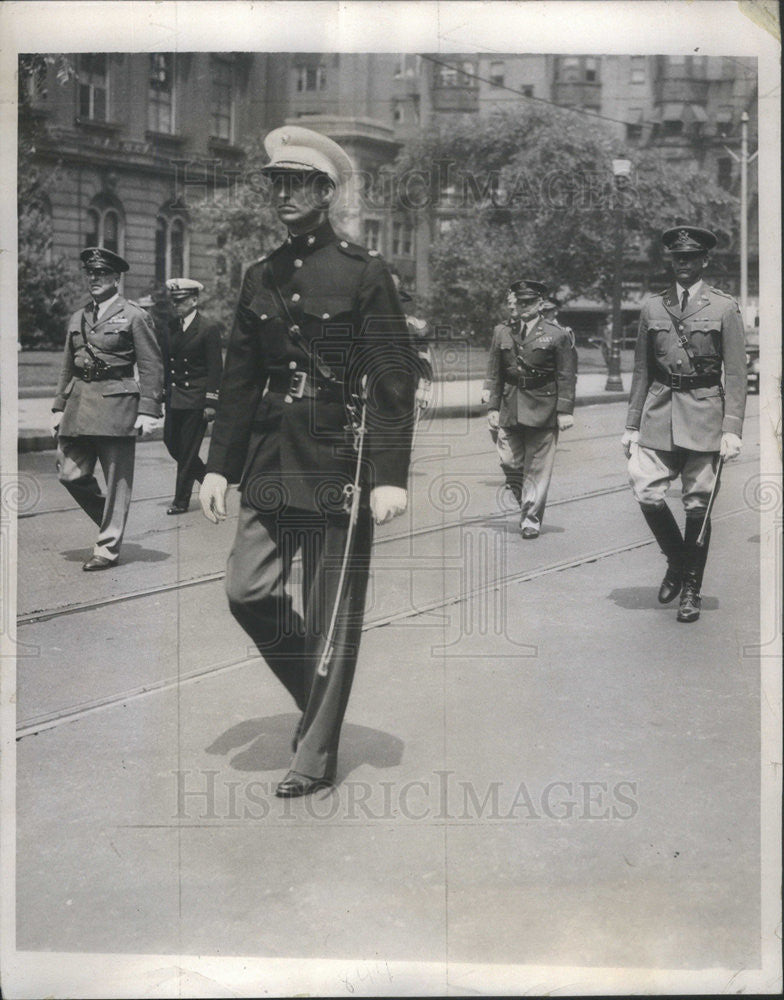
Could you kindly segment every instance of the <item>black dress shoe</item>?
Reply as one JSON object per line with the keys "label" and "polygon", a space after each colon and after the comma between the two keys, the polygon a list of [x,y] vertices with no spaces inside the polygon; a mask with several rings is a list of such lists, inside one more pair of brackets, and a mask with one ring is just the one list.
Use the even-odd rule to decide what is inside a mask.
{"label": "black dress shoe", "polygon": [[667,571],[663,579],[658,592],[658,601],[662,604],[667,604],[680,594],[682,586],[682,577],[681,572],[673,568],[668,567]]}
{"label": "black dress shoe", "polygon": [[311,794],[320,789],[331,787],[332,783],[328,778],[313,778],[290,770],[275,790],[275,796],[284,798],[297,797]]}
{"label": "black dress shoe", "polygon": [[102,556],[94,555],[83,564],[82,569],[87,572],[103,570],[116,565],[117,560],[112,560]]}
{"label": "black dress shoe", "polygon": [[540,533],[538,529],[531,527],[523,527],[521,532],[522,538],[528,540],[532,540],[538,538]]}
{"label": "black dress shoe", "polygon": [[167,515],[176,515],[183,514],[189,511],[188,505],[179,504],[175,502],[166,511]]}
{"label": "black dress shoe", "polygon": [[681,595],[680,604],[677,616],[678,622],[690,623],[699,619],[701,608],[701,596],[696,585],[687,580],[684,584]]}

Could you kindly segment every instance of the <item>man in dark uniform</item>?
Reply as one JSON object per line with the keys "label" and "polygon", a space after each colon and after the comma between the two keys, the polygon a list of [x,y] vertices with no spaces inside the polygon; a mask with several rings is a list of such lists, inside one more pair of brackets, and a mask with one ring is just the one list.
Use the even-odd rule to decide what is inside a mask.
{"label": "man in dark uniform", "polygon": [[[117,562],[130,507],[137,436],[149,434],[160,415],[163,390],[163,369],[160,349],[148,313],[118,294],[120,276],[130,268],[123,258],[105,248],[86,248],[80,255],[88,281],[92,301],[74,313],[69,322],[61,373],[52,407],[52,431],[58,442],[58,472],[60,481],[100,529],[91,557],[82,565],[85,571],[104,570]],[[93,473],[99,460],[106,480],[106,495],[102,493]]]}
{"label": "man in dark uniform", "polygon": [[[289,234],[283,245],[246,271],[230,341],[200,500],[206,517],[214,522],[224,519],[227,482],[240,482],[241,499],[236,538],[227,565],[226,586],[230,609],[303,712],[294,738],[292,765],[275,792],[283,798],[307,794],[335,780],[339,736],[351,686],[360,640],[373,527],[405,511],[416,382],[416,359],[390,273],[377,255],[336,236],[327,216],[340,185],[351,175],[351,162],[340,146],[321,134],[296,126],[275,129],[265,139],[274,205]],[[354,405],[354,438],[362,443],[361,502],[354,530],[344,508],[352,490],[358,458],[348,421],[348,405]],[[294,554],[302,550],[302,618],[294,610],[285,586]]]}
{"label": "man in dark uniform", "polygon": [[214,419],[222,368],[221,340],[218,326],[206,322],[198,312],[198,298],[203,286],[199,281],[177,277],[166,282],[175,315],[170,322],[167,341],[166,378],[166,411],[164,427],[164,440],[170,454],[177,462],[177,473],[173,503],[167,510],[168,515],[187,513],[195,480],[202,483],[206,467],[198,455],[208,422]]}
{"label": "man in dark uniform", "polygon": [[[702,278],[717,238],[709,231],[694,226],[679,226],[663,232],[662,244],[670,254],[676,284],[646,300],[641,313],[625,433],[622,437],[633,493],[668,563],[658,596],[660,603],[668,603],[681,594],[677,621],[692,622],[699,618],[701,606],[700,594],[710,535],[710,523],[706,527],[703,546],[696,545],[715,480],[718,458],[731,459],[739,455],[746,394],[746,367],[744,332],[739,307],[732,297],[708,285]],[[684,537],[665,499],[670,483],[680,476],[686,517]]]}
{"label": "man in dark uniform", "polygon": [[508,295],[511,321],[495,329],[488,362],[488,424],[498,432],[496,447],[503,468],[513,469],[522,474],[521,493],[521,534],[525,540],[539,537],[553,467],[559,432],[572,426],[576,379],[576,356],[570,330],[541,318],[540,309],[547,287],[539,281],[521,280],[511,284]]}

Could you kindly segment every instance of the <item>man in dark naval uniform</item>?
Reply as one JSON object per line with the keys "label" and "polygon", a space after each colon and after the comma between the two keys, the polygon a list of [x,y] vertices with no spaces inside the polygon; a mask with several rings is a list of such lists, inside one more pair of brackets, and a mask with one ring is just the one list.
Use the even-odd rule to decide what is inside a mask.
{"label": "man in dark naval uniform", "polygon": [[205,321],[198,310],[198,297],[204,286],[200,282],[186,278],[173,278],[166,282],[175,314],[169,326],[167,342],[166,377],[166,410],[164,428],[164,440],[170,455],[178,462],[174,498],[166,514],[176,515],[188,512],[194,481],[202,482],[206,467],[198,455],[208,422],[214,419],[222,368],[221,340],[218,326]]}
{"label": "man in dark naval uniform", "polygon": [[540,309],[547,288],[542,282],[520,279],[511,285],[508,293],[511,321],[495,328],[489,356],[486,384],[489,427],[497,432],[496,445],[502,468],[521,474],[521,534],[524,539],[535,539],[539,536],[554,462],[559,432],[572,427],[576,379],[576,355],[570,330],[542,318]]}
{"label": "man in dark naval uniform", "polygon": [[[136,437],[150,433],[160,416],[163,391],[163,371],[161,353],[150,318],[145,311],[118,294],[120,276],[130,268],[125,259],[107,249],[91,247],[80,253],[92,300],[73,314],[69,322],[62,367],[52,410],[52,431],[58,442],[58,478],[100,529],[91,557],[82,566],[85,571],[102,570],[116,565],[130,507],[134,468]],[[106,480],[106,495],[102,493],[93,473],[99,460]]]}
{"label": "man in dark naval uniform", "polygon": [[[302,715],[295,733],[291,768],[275,791],[280,798],[304,795],[332,783],[336,774],[338,740],[351,686],[360,641],[374,520],[381,525],[406,509],[417,366],[404,315],[388,271],[377,255],[336,236],[328,220],[329,207],[353,168],[342,148],[321,134],[293,125],[271,131],[265,140],[274,205],[289,234],[284,244],[246,271],[228,350],[201,498],[204,514],[213,522],[224,519],[227,483],[239,481],[241,500],[236,537],[227,565],[226,586],[230,609],[293,698]],[[285,586],[296,550],[302,553],[302,617],[295,612]],[[361,498],[356,522],[346,516],[359,456],[356,444],[361,443]]]}
{"label": "man in dark naval uniform", "polygon": [[[701,610],[701,586],[708,550],[711,523],[707,522],[703,545],[696,545],[716,478],[718,458],[731,459],[740,453],[747,383],[744,332],[739,307],[732,297],[708,285],[702,277],[717,238],[709,231],[694,226],[678,226],[662,233],[662,244],[670,254],[676,284],[646,300],[641,313],[625,433],[622,438],[633,494],[668,563],[657,598],[665,605],[681,594],[677,621],[696,622]],[[686,517],[683,537],[665,498],[669,485],[680,476]]]}

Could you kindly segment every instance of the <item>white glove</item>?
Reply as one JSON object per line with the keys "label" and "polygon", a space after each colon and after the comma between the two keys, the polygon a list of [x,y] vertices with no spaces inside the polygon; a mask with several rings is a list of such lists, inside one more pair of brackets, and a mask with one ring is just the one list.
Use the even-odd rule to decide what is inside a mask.
{"label": "white glove", "polygon": [[557,416],[557,423],[559,431],[565,431],[572,427],[575,421],[572,414],[559,413]]}
{"label": "white glove", "polygon": [[407,493],[405,489],[388,485],[375,487],[370,493],[370,508],[376,524],[384,524],[405,511],[407,506]]}
{"label": "white glove", "polygon": [[136,419],[134,426],[134,428],[140,436],[144,437],[150,434],[155,429],[158,424],[158,419],[149,415],[139,414]]}
{"label": "white glove", "polygon": [[63,417],[63,411],[55,411],[51,413],[50,420],[50,428],[53,438],[57,438],[58,434],[58,430]]}
{"label": "white glove", "polygon": [[627,428],[624,433],[621,439],[621,443],[627,459],[630,457],[631,449],[631,445],[639,443],[639,430],[633,430]]}
{"label": "white glove", "polygon": [[490,389],[483,389],[481,394],[480,401],[482,405],[486,405],[489,401],[490,393]]}
{"label": "white glove", "polygon": [[490,428],[494,430],[499,427],[499,423],[500,415],[498,410],[489,410],[487,414],[488,422]]}
{"label": "white glove", "polygon": [[415,400],[417,405],[422,409],[426,409],[429,405],[432,393],[432,383],[429,381],[424,379],[420,379],[418,385]]}
{"label": "white glove", "polygon": [[206,473],[200,488],[199,499],[204,516],[215,525],[226,518],[226,495],[228,484],[226,477],[216,473]]}
{"label": "white glove", "polygon": [[726,462],[735,458],[740,454],[742,443],[741,438],[734,433],[726,432],[722,434],[720,449],[720,455]]}

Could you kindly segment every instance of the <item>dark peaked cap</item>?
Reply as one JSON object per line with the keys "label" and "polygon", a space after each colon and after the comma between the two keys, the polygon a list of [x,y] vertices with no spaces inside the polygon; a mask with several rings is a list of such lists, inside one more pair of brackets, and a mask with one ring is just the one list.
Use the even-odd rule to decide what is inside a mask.
{"label": "dark peaked cap", "polygon": [[667,230],[663,233],[661,238],[664,248],[671,253],[706,253],[715,247],[718,241],[716,236],[708,230],[692,226],[679,226]]}
{"label": "dark peaked cap", "polygon": [[117,273],[123,273],[129,271],[129,265],[126,260],[119,255],[103,247],[87,247],[80,254],[80,259],[85,267],[102,267],[107,268]]}

